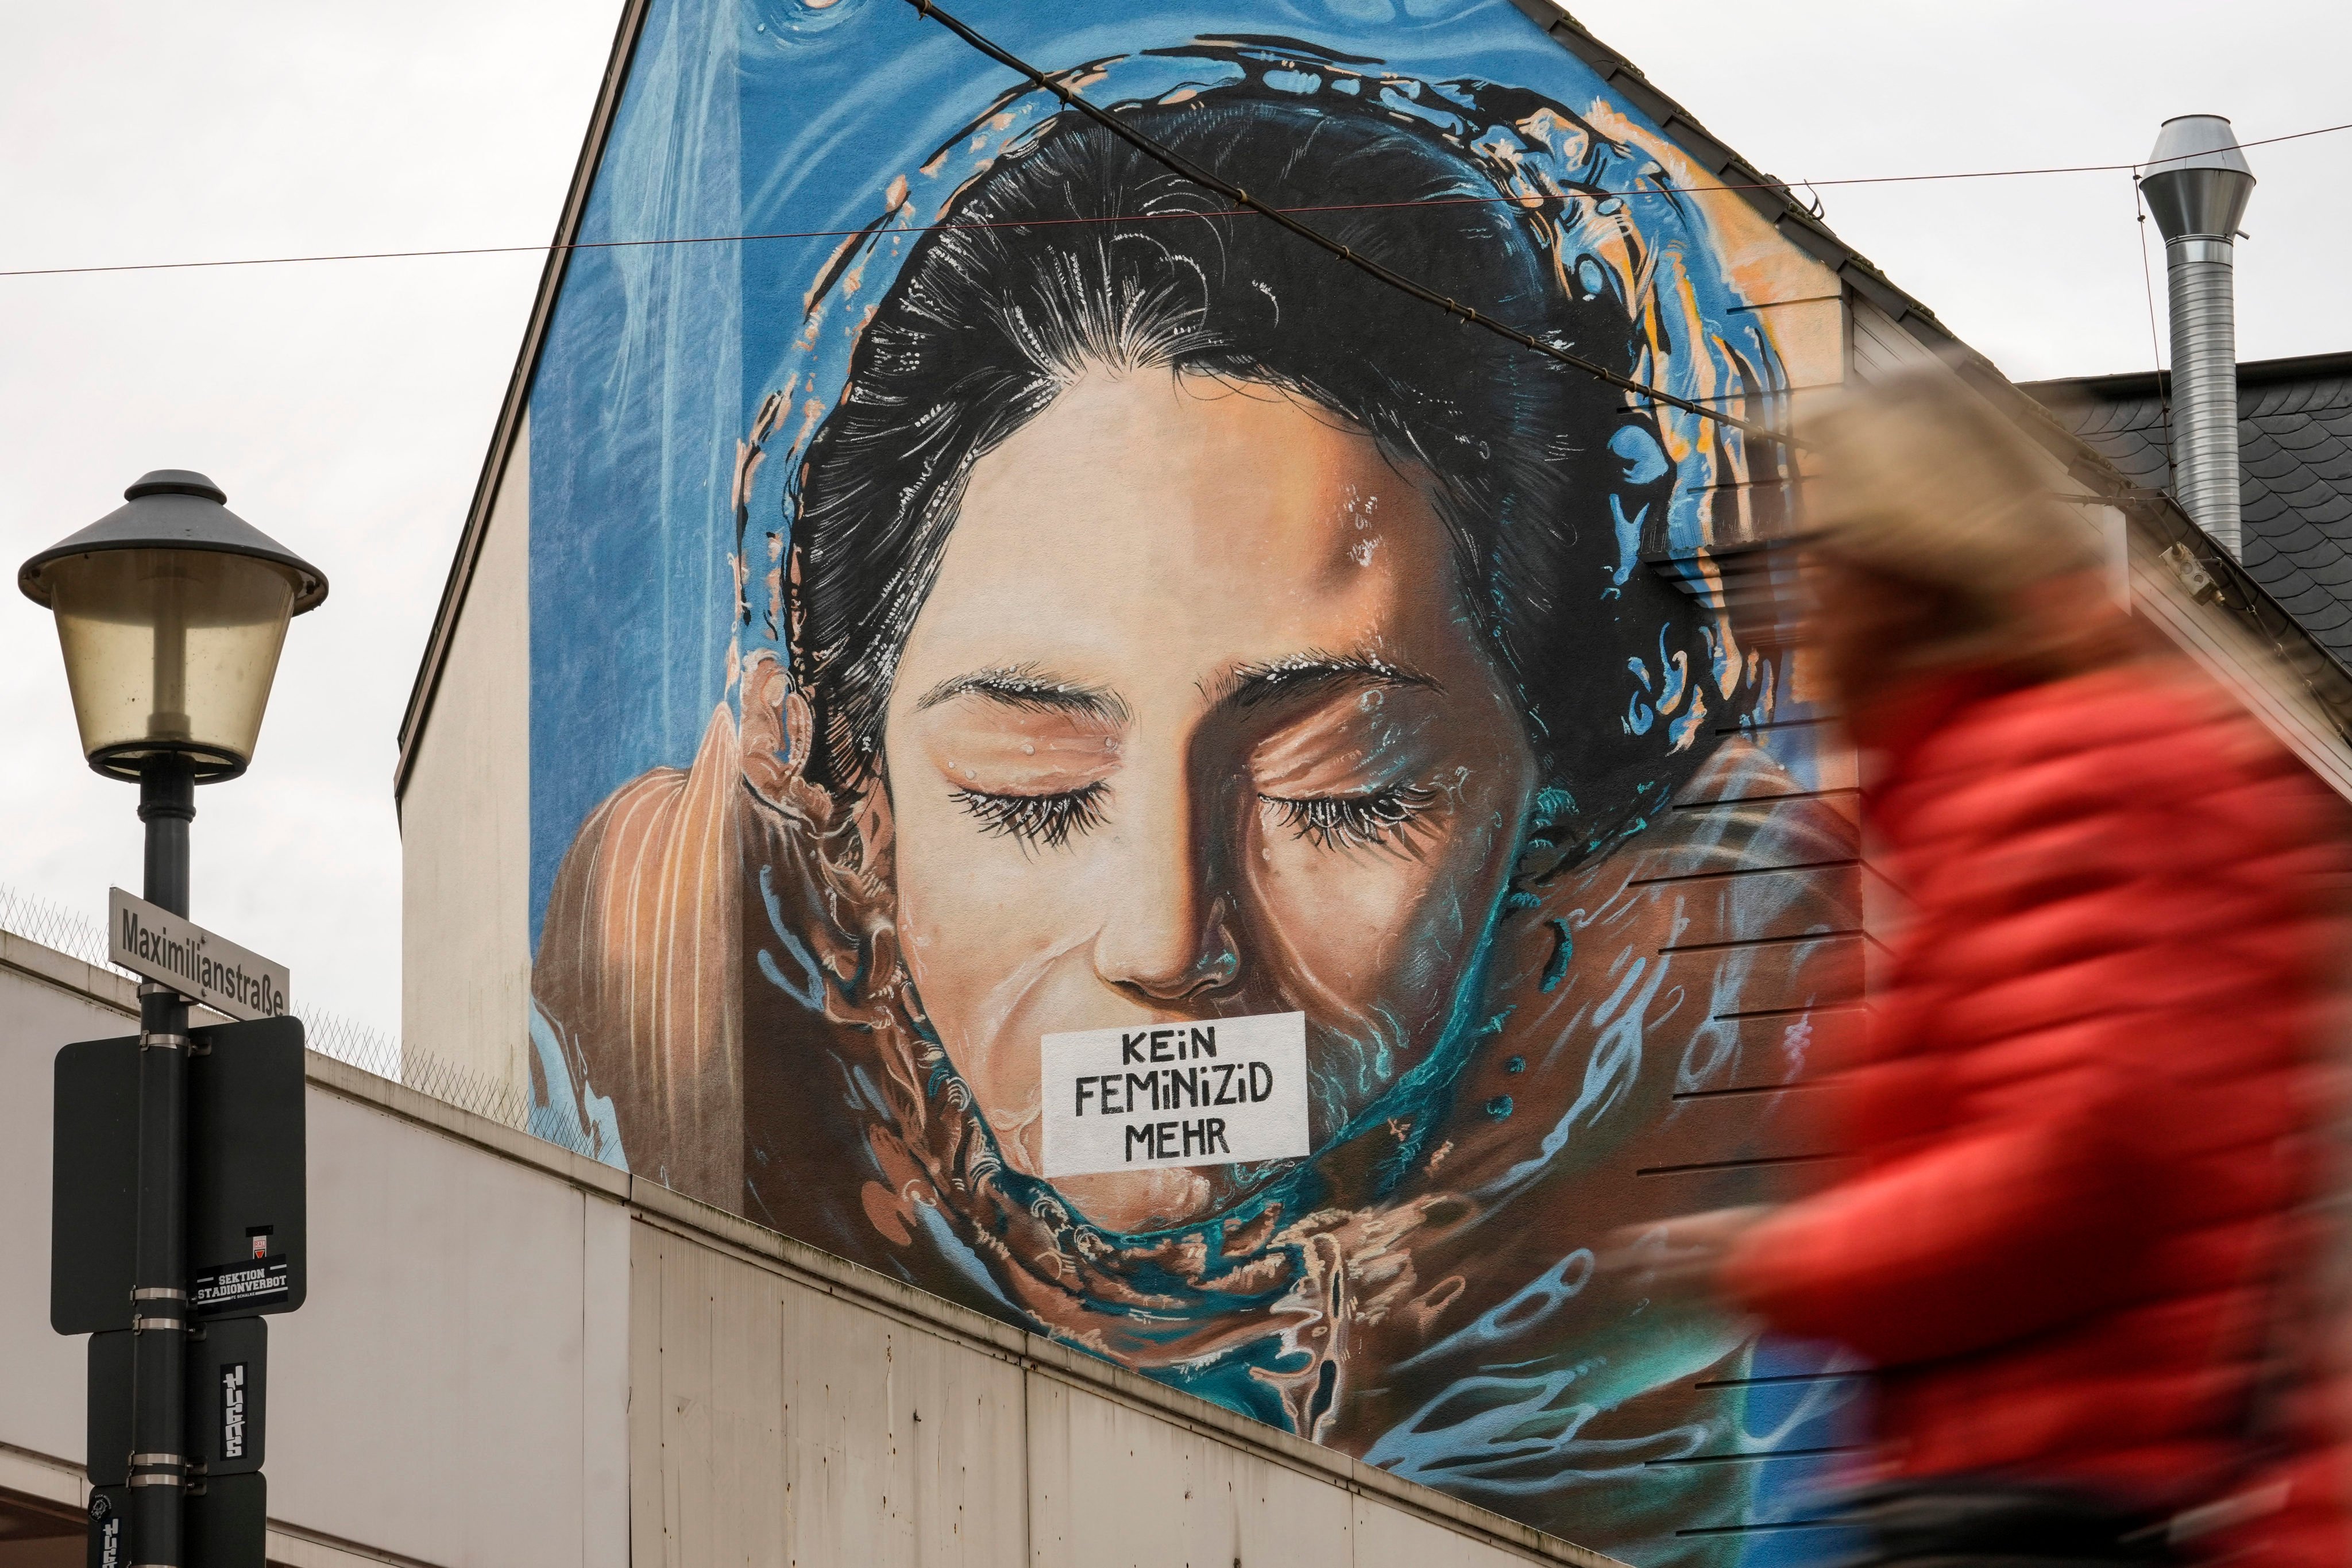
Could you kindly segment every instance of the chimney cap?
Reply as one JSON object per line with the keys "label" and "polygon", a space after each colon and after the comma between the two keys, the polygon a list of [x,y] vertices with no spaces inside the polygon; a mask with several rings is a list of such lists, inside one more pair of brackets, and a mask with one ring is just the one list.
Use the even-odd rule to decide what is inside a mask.
{"label": "chimney cap", "polygon": [[2189,114],[2165,120],[2139,184],[2167,240],[2196,236],[2229,239],[2235,235],[2256,181],[2226,117],[2210,114]]}

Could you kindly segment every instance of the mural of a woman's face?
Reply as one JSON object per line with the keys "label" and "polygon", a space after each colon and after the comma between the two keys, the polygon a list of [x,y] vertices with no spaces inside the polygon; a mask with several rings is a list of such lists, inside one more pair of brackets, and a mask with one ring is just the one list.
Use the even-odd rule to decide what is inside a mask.
{"label": "mural of a woman's face", "polygon": [[[893,833],[898,933],[921,1002],[1013,1166],[1038,1171],[1038,1039],[1047,1032],[1297,1009],[1307,1015],[1318,1140],[1358,1112],[1438,1038],[1512,870],[1537,776],[1523,720],[1461,601],[1450,540],[1419,478],[1391,466],[1370,437],[1327,410],[1262,385],[1096,368],[974,468],[940,567],[902,651],[885,718],[882,776]],[[1134,1230],[1205,1213],[1231,1191],[1228,1167],[1066,1178],[1059,1185],[1097,1223]]]}
{"label": "mural of a woman's face", "polygon": [[[1857,1029],[1851,798],[1788,647],[1732,642],[1697,563],[1790,529],[1790,454],[1612,384],[1619,376],[1765,425],[1846,369],[1835,278],[1512,4],[1188,0],[1109,10],[1064,0],[992,7],[1047,81],[1024,84],[903,6],[658,0],[636,58],[689,62],[631,78],[583,234],[769,233],[759,247],[582,250],[563,278],[529,394],[533,1127],[803,1243],[1630,1563],[1714,1568],[1768,1554],[1851,1437],[1833,1417],[1853,1380],[1813,1347],[1745,1348],[1742,1326],[1654,1307],[1591,1272],[1594,1244],[1627,1221],[1769,1199],[1812,1152],[1779,1087]],[[1303,1014],[1311,1147],[1307,1158],[1073,1176],[1044,1169],[1043,1037]],[[1247,213],[1083,111],[1076,100],[1277,210],[1305,211],[1342,258]],[[1364,258],[1585,363],[1559,361],[1394,289]]]}

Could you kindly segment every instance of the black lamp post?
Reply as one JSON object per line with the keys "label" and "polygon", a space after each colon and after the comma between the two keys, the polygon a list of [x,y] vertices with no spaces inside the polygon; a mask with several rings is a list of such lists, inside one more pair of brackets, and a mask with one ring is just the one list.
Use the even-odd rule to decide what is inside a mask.
{"label": "black lamp post", "polygon": [[[84,752],[96,772],[139,784],[146,833],[143,898],[184,918],[188,914],[189,824],[194,815],[194,785],[238,776],[251,760],[289,620],[325,599],[324,575],[226,509],[226,494],[202,473],[167,469],[150,472],[125,491],[126,505],[24,563],[18,576],[24,594],[54,612]],[[186,1481],[184,1363],[189,1323],[185,1181],[187,1004],[171,986],[142,984],[138,1086],[138,1212],[132,1313],[135,1342],[129,1521],[132,1563],[171,1568],[182,1563],[182,1507]]]}

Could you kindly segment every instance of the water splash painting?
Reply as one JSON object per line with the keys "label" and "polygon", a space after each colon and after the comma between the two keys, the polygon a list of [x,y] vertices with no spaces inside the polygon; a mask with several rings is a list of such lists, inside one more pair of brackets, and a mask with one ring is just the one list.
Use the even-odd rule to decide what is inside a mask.
{"label": "water splash painting", "polygon": [[[1595,1261],[1619,1226],[1774,1191],[1780,1088],[1855,984],[1850,816],[1818,791],[1785,661],[1649,568],[1771,533],[1788,478],[1778,448],[1478,329],[1293,236],[1069,109],[1066,93],[1426,289],[1627,378],[1754,423],[1783,422],[1799,379],[1769,310],[1821,290],[1817,269],[1503,0],[964,5],[967,20],[1052,74],[1040,89],[894,0],[663,0],[650,9],[582,237],[784,237],[579,252],[565,279],[530,400],[535,1091],[550,1124],[593,1126],[608,1158],[751,1219],[1432,1486],[1642,1564],[1772,1559],[1809,1477],[1845,1396],[1815,1351],[1757,1346],[1745,1325],[1651,1302]],[[1291,1159],[1046,1177],[1040,1159],[1040,1037],[1051,1033],[1281,1013],[1307,1018],[1311,1152]]]}

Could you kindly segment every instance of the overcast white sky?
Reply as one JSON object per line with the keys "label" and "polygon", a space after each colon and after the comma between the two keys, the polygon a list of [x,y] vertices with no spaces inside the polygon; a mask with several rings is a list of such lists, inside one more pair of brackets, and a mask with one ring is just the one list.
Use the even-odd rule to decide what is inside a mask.
{"label": "overcast white sky", "polygon": [[[530,301],[536,258],[480,258],[0,280],[0,565],[10,565],[105,512],[145,468],[185,465],[212,473],[240,513],[327,570],[333,596],[294,628],[253,773],[198,796],[194,918],[293,967],[299,1001],[397,1029],[400,854],[389,789],[397,724]],[[542,241],[551,229],[609,46],[618,0],[0,0],[0,268]],[[2168,114],[2224,112],[2247,140],[2352,120],[2352,23],[2339,0],[1629,0],[1571,8],[1727,142],[1778,176],[1811,179],[2139,159]],[[2128,177],[2112,174],[1823,191],[1832,226],[2015,377],[2147,369],[2152,352]],[[97,917],[110,883],[139,887],[135,792],[83,770],[47,617],[11,594],[0,622],[0,884]],[[2240,346],[2247,359],[2352,348],[2349,132],[2252,152],[2260,180],[2240,250]],[[1010,0],[967,0],[974,22]]]}

